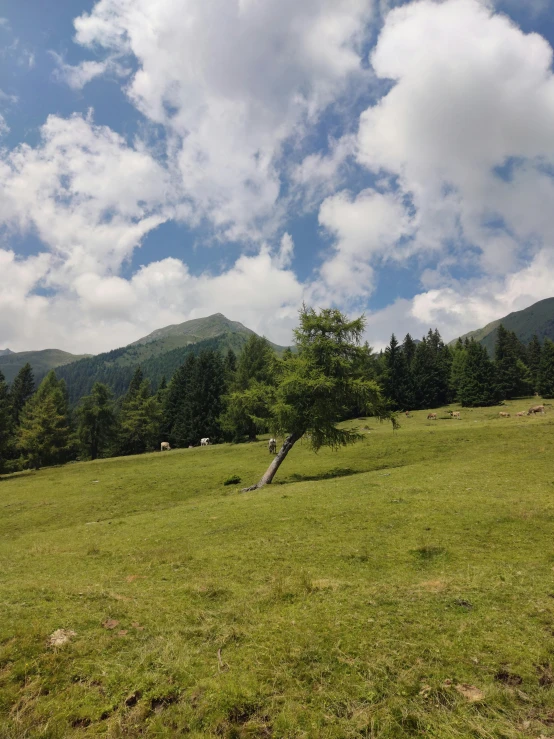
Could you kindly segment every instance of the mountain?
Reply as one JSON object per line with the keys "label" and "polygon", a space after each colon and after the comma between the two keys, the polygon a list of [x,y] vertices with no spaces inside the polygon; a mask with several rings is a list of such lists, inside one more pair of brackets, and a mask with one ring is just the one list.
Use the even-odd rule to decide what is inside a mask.
{"label": "mountain", "polygon": [[541,342],[546,338],[554,340],[554,298],[549,298],[538,302],[526,309],[511,313],[504,317],[494,321],[482,328],[468,333],[460,338],[473,338],[487,348],[488,354],[493,357],[498,327],[501,323],[508,330],[513,331],[522,342],[526,344],[531,340],[535,333]]}
{"label": "mountain", "polygon": [[9,350],[3,350],[0,354],[0,369],[4,375],[8,383],[11,383],[21,368],[28,362],[31,366],[35,376],[35,380],[39,381],[51,370],[82,359],[91,355],[76,355],[56,349],[48,349],[40,351],[12,352]]}
{"label": "mountain", "polygon": [[[136,367],[140,367],[156,388],[164,375],[168,381],[189,353],[197,354],[206,348],[225,353],[231,348],[237,355],[254,332],[241,324],[230,320],[221,314],[215,314],[206,318],[194,319],[183,323],[162,328],[124,347],[92,357],[87,358],[59,368],[57,376],[66,380],[71,404],[75,403],[84,395],[88,394],[96,381],[106,383],[118,398],[126,392]],[[271,344],[277,353],[284,351],[284,347]]]}

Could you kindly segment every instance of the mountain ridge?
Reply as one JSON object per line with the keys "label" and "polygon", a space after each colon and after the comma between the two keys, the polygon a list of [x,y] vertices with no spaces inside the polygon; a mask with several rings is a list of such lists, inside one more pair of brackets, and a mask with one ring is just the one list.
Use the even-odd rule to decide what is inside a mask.
{"label": "mountain ridge", "polygon": [[31,364],[36,380],[40,379],[52,369],[56,369],[62,366],[90,357],[92,355],[75,355],[65,351],[56,349],[46,349],[35,351],[14,352],[7,350],[9,354],[4,353],[0,354],[0,370],[4,375],[7,382],[11,383],[21,368],[27,363]]}
{"label": "mountain ridge", "polygon": [[[526,344],[536,335],[542,343],[546,337],[554,341],[554,297],[544,299],[522,310],[513,312],[488,324],[481,328],[467,333],[459,337],[463,340],[472,338],[485,346],[490,356],[493,356],[498,327],[502,324],[507,330],[515,332],[520,341]],[[448,345],[452,346],[457,342],[456,338]]]}

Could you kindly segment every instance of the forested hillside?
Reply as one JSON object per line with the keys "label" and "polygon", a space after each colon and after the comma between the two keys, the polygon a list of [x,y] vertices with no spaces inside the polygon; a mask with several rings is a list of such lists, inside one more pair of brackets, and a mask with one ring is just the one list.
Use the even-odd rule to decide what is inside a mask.
{"label": "forested hillside", "polygon": [[66,382],[70,404],[74,405],[82,397],[89,393],[96,382],[106,384],[111,390],[116,398],[123,396],[127,390],[136,368],[140,366],[143,373],[150,381],[153,388],[157,389],[164,377],[169,380],[190,354],[196,356],[206,350],[213,350],[222,354],[231,349],[237,353],[241,351],[248,339],[248,335],[236,333],[232,334],[225,334],[193,343],[164,352],[157,352],[157,342],[153,342],[147,346],[152,351],[144,352],[142,345],[131,345],[73,363],[57,370],[57,375]]}
{"label": "forested hillside", "polygon": [[[466,338],[475,340],[486,348],[489,356],[493,357],[499,326],[503,325],[506,330],[514,332],[517,338],[524,344],[528,344],[535,334],[541,343],[547,338],[554,341],[554,298],[549,298],[538,302],[526,309],[511,313],[503,318],[494,321],[482,328],[471,332],[461,337],[462,341]],[[451,347],[456,342],[451,342]]]}
{"label": "forested hillside", "polygon": [[4,350],[0,351],[0,370],[8,383],[12,382],[22,367],[29,363],[32,367],[35,374],[38,379],[42,378],[51,370],[82,359],[91,355],[76,355],[56,349],[48,349],[39,351],[12,352],[9,350]]}

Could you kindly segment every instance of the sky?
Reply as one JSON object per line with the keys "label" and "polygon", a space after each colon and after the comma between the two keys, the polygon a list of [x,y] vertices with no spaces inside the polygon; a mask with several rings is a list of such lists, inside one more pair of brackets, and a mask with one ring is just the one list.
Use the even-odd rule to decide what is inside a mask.
{"label": "sky", "polygon": [[57,348],[76,353],[97,353],[126,345],[160,327],[220,312],[283,345],[289,344],[300,306],[337,307],[352,316],[366,314],[368,342],[378,349],[386,344],[393,333],[418,337],[437,326],[446,340],[554,294],[554,6],[550,0],[31,0],[5,0],[0,6],[0,347],[16,351]]}

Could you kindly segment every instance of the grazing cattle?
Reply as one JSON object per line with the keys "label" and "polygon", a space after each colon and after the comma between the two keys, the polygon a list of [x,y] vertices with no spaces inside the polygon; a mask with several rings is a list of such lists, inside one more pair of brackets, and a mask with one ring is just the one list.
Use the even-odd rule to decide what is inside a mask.
{"label": "grazing cattle", "polygon": [[505,412],[501,412],[500,411],[499,416],[505,418],[509,418],[510,416],[510,414]]}
{"label": "grazing cattle", "polygon": [[435,413],[428,413],[427,420],[437,420],[437,414]]}
{"label": "grazing cattle", "polygon": [[523,411],[516,413],[517,418],[518,417],[523,417],[527,415],[527,413]]}
{"label": "grazing cattle", "polygon": [[540,413],[541,414],[545,414],[545,406],[543,405],[538,405],[530,408],[527,415],[532,415]]}
{"label": "grazing cattle", "polygon": [[461,420],[461,416],[460,412],[452,412],[452,418],[455,418]]}
{"label": "grazing cattle", "polygon": [[202,438],[200,441],[201,446],[206,446],[210,445],[210,438],[208,437],[204,437],[206,438]]}
{"label": "grazing cattle", "polygon": [[270,454],[276,454],[277,452],[277,443],[275,438],[270,438],[268,444],[268,450]]}
{"label": "grazing cattle", "polygon": [[171,450],[171,448],[169,442],[162,442],[161,445],[161,451]]}
{"label": "grazing cattle", "polygon": [[405,411],[405,416],[407,417],[411,417],[411,415],[409,411]]}

